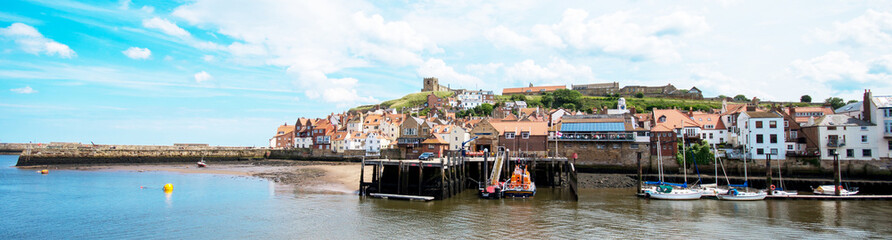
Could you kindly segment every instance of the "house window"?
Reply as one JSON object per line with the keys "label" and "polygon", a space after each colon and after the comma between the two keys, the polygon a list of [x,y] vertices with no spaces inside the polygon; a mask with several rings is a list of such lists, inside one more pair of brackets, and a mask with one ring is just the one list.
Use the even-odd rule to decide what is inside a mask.
{"label": "house window", "polygon": [[885,133],[892,133],[892,120],[886,120],[884,125],[885,125]]}
{"label": "house window", "polygon": [[846,156],[851,158],[854,157],[854,149],[847,149],[846,152]]}
{"label": "house window", "polygon": [[790,134],[790,138],[794,139],[798,138],[798,132],[795,131],[791,131]]}
{"label": "house window", "polygon": [[862,135],[861,138],[861,142],[863,143],[867,143],[868,141],[868,136],[866,135]]}
{"label": "house window", "polygon": [[755,128],[759,129],[763,127],[762,121],[755,121]]}
{"label": "house window", "polygon": [[836,154],[836,153],[835,149],[828,149],[828,156],[835,156]]}
{"label": "house window", "polygon": [[417,133],[417,129],[413,128],[407,128],[405,129],[404,130],[404,134],[402,135],[416,135]]}
{"label": "house window", "polygon": [[787,145],[787,150],[794,150],[794,145]]}
{"label": "house window", "polygon": [[756,153],[757,151],[757,155],[764,155],[764,149],[760,148],[755,149],[757,150]]}
{"label": "house window", "polygon": [[529,139],[530,135],[529,132],[521,132],[522,138],[523,139]]}
{"label": "house window", "polygon": [[605,145],[603,144],[598,144],[597,147],[597,149],[605,149]]}
{"label": "house window", "polygon": [[834,130],[838,129],[834,126],[831,126],[827,127],[827,130]]}
{"label": "house window", "polygon": [[789,127],[789,122],[785,120],[784,123],[784,127],[786,127],[784,128]]}
{"label": "house window", "polygon": [[761,134],[757,134],[756,137],[756,143],[762,143],[764,142],[763,135]]}
{"label": "house window", "polygon": [[429,150],[430,149],[433,149],[435,147],[432,145],[428,145]]}
{"label": "house window", "polygon": [[713,139],[714,137],[713,133],[709,133],[709,139]]}
{"label": "house window", "polygon": [[719,138],[719,142],[724,142],[724,139],[723,138]]}
{"label": "house window", "polygon": [[778,149],[776,148],[771,148],[770,150],[770,154],[773,155],[778,155]]}
{"label": "house window", "polygon": [[619,149],[620,147],[620,145],[618,144],[612,144],[612,148],[615,149]]}
{"label": "house window", "polygon": [[769,128],[777,128],[777,122],[775,121],[769,121]]}
{"label": "house window", "polygon": [[868,127],[864,126],[862,126],[861,129],[861,131],[868,131]]}
{"label": "house window", "polygon": [[872,157],[871,150],[869,149],[863,149],[862,152],[862,156],[865,157]]}
{"label": "house window", "polygon": [[888,146],[888,150],[892,150],[892,141],[887,141]]}
{"label": "house window", "polygon": [[513,132],[506,132],[505,134],[505,138],[508,139],[514,139],[515,135],[515,133]]}
{"label": "house window", "polygon": [[631,144],[630,147],[630,149],[638,149],[639,147],[639,145],[637,144]]}
{"label": "house window", "polygon": [[778,142],[777,135],[778,134],[770,134],[770,143],[776,143]]}
{"label": "house window", "polygon": [[887,117],[892,117],[892,108],[887,108],[882,110],[884,110],[884,116]]}

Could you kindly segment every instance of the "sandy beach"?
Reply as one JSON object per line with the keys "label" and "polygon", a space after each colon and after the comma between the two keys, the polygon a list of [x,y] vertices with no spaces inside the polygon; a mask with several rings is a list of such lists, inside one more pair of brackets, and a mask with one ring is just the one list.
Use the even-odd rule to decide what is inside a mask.
{"label": "sandy beach", "polygon": [[307,192],[343,194],[351,194],[358,190],[360,171],[359,163],[274,160],[261,160],[263,161],[239,162],[208,162],[209,167],[199,168],[193,163],[144,164],[132,165],[111,164],[107,165],[59,165],[19,167],[23,169],[51,169],[94,171],[127,171],[140,172],[163,171],[190,174],[215,174],[263,178],[281,184],[288,185],[298,191]]}

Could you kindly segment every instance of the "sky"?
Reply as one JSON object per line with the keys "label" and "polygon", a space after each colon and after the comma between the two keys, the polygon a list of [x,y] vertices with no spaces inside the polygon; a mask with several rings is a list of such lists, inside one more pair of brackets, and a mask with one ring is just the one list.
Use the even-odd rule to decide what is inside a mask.
{"label": "sky", "polygon": [[860,100],[864,89],[871,89],[875,95],[892,95],[892,5],[887,1],[637,1],[365,1],[361,0],[291,1],[254,0],[139,1],[6,0],[0,10],[0,142],[74,142],[104,144],[144,144],[203,143],[226,146],[266,146],[279,124],[293,124],[298,117],[320,117],[358,105],[376,103],[421,90],[423,77],[438,77],[441,84],[456,88],[495,90],[529,85],[562,85],[613,82],[625,85],[673,85],[683,90],[696,86],[707,96],[742,94],[764,100],[795,101],[807,94],[817,101],[833,96]]}

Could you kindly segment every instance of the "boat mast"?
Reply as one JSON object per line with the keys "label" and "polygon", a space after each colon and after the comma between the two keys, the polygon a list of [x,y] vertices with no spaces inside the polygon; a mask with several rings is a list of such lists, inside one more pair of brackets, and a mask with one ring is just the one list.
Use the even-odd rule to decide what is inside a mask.
{"label": "boat mast", "polygon": [[747,165],[747,157],[748,149],[747,144],[749,139],[750,133],[749,131],[746,137],[746,141],[744,143],[744,147],[743,152],[744,150],[743,163],[744,163],[745,183],[747,186],[748,187]]}
{"label": "boat mast", "polygon": [[713,144],[714,160],[715,178],[716,188],[718,187],[717,183],[718,183],[717,169],[718,165],[717,154],[717,150],[715,144]]}
{"label": "boat mast", "polygon": [[684,124],[684,120],[681,121],[681,126],[680,131],[682,140],[683,158],[683,164],[682,168],[683,172],[685,186],[687,185],[686,168],[686,150],[685,143]]}
{"label": "boat mast", "polygon": [[663,182],[663,177],[662,160],[661,149],[660,138],[658,138],[657,145],[658,160],[659,164],[658,168],[659,172],[658,176],[661,183]]}

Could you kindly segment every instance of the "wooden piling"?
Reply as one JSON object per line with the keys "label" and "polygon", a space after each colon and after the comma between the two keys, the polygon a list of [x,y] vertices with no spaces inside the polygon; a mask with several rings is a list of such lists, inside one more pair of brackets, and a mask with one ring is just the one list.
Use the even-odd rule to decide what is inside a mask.
{"label": "wooden piling", "polygon": [[423,161],[421,160],[419,160],[418,169],[418,194],[416,195],[423,195]]}
{"label": "wooden piling", "polygon": [[642,168],[641,159],[642,153],[638,151],[637,156],[638,175],[637,182],[637,191],[638,193],[642,193],[642,186],[643,188],[642,181]]}
{"label": "wooden piling", "polygon": [[364,176],[365,158],[363,157],[361,161],[361,172],[359,182],[360,183],[359,186],[360,186],[359,193],[360,196],[364,195],[365,190],[364,183]]}
{"label": "wooden piling", "polygon": [[773,195],[773,192],[771,188],[770,190],[770,186],[772,186],[772,176],[771,161],[770,156],[771,156],[770,152],[765,156],[767,156],[766,161],[766,188],[769,189],[768,194],[769,195]]}
{"label": "wooden piling", "polygon": [[403,194],[402,191],[402,177],[403,163],[401,159],[398,164],[398,168],[397,189],[397,194]]}
{"label": "wooden piling", "polygon": [[841,176],[840,170],[839,153],[835,153],[834,156],[834,182],[835,196],[841,196],[840,187],[841,185],[840,180]]}

